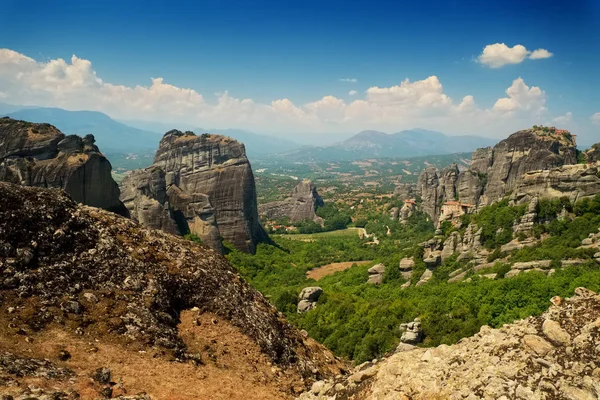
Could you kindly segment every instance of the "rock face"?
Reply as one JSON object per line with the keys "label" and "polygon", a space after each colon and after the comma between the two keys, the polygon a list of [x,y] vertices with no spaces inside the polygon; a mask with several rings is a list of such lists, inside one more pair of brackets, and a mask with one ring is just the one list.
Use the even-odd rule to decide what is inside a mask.
{"label": "rock face", "polygon": [[[78,205],[60,190],[23,187],[0,182],[0,296],[2,303],[0,318],[4,327],[11,321],[14,331],[39,332],[52,328],[66,331],[64,338],[84,336],[99,346],[105,338],[124,351],[133,345],[135,355],[140,350],[155,352],[155,357],[163,358],[176,357],[181,361],[202,360],[199,355],[192,354],[178,327],[183,313],[191,310],[214,319],[212,324],[229,324],[260,349],[262,357],[267,357],[273,365],[290,372],[298,384],[307,388],[317,376],[335,374],[337,362],[330,352],[292,327],[263,296],[244,281],[226,259],[207,247],[157,230],[146,229],[131,220],[97,208]],[[11,340],[15,333],[0,332],[0,342]]]}
{"label": "rock face", "polygon": [[599,161],[600,161],[600,143],[595,143],[591,148],[586,151],[585,152],[585,157],[587,162],[590,163],[595,163]]}
{"label": "rock face", "polygon": [[299,302],[297,308],[298,313],[301,313],[309,311],[315,308],[317,304],[319,298],[323,292],[322,288],[318,287],[307,287],[301,290],[299,297]]}
{"label": "rock face", "polygon": [[[515,133],[495,146],[476,150],[473,154],[470,168],[460,173],[454,164],[440,172],[435,167],[429,167],[423,170],[419,178],[417,190],[423,201],[423,209],[436,221],[440,213],[442,203],[459,199],[461,203],[477,206],[491,204],[510,193],[521,192],[540,197],[554,197],[560,193],[574,192],[586,196],[597,193],[599,179],[593,179],[595,165],[574,165],[577,161],[575,138],[569,134],[558,131],[545,131],[533,128]],[[593,160],[595,153],[592,149],[588,159]]]}
{"label": "rock face", "polygon": [[282,201],[267,203],[259,206],[259,215],[269,219],[287,218],[292,222],[298,222],[307,220],[311,220],[320,224],[323,224],[323,219],[317,216],[315,212],[318,207],[324,206],[324,203],[313,182],[309,180],[301,180],[296,186],[288,198]]}
{"label": "rock face", "polygon": [[202,241],[218,251],[222,250],[221,238],[243,251],[254,253],[257,243],[267,240],[268,236],[260,224],[258,218],[254,177],[243,144],[225,136],[204,134],[197,137],[194,133],[174,130],[166,133],[161,141],[152,166],[144,170],[134,172],[123,181],[121,198],[129,210],[133,219],[149,227],[162,229],[167,232],[182,234],[192,233],[200,237]]}
{"label": "rock face", "polygon": [[600,398],[600,387],[598,363],[600,352],[598,345],[598,327],[600,323],[600,296],[584,288],[577,288],[573,297],[569,299],[553,298],[551,307],[545,314],[523,320],[495,329],[484,326],[473,337],[464,339],[452,346],[442,345],[435,348],[404,348],[388,358],[361,371],[364,377],[361,381],[341,378],[334,381],[325,381],[318,392],[307,392],[299,398],[304,400],[341,398],[374,399],[594,399]]}
{"label": "rock face", "polygon": [[62,188],[76,201],[88,205],[105,209],[125,216],[129,214],[119,199],[119,189],[111,174],[111,164],[98,149],[93,135],[87,135],[83,138],[75,135],[66,136],[50,124],[34,124],[5,117],[0,119],[0,180],[27,186]]}
{"label": "rock face", "polygon": [[585,164],[567,165],[547,170],[538,170],[525,173],[520,181],[515,185],[511,199],[517,203],[530,202],[533,197],[546,198],[554,198],[567,197],[573,202],[585,197],[592,197],[600,193],[600,161],[593,164]]}

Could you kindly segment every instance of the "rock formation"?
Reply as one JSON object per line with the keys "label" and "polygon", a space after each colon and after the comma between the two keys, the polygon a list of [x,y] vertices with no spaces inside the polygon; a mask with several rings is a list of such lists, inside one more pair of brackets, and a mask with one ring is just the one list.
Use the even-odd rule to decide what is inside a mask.
{"label": "rock formation", "polygon": [[415,266],[414,258],[410,257],[412,258],[402,258],[399,264],[399,268],[404,279],[408,280],[411,278],[413,270]]}
{"label": "rock formation", "polygon": [[584,152],[586,162],[589,163],[595,163],[599,161],[600,161],[600,143],[595,143],[591,148]]}
{"label": "rock formation", "polygon": [[408,344],[415,345],[421,342],[423,338],[423,332],[421,327],[421,323],[419,318],[415,318],[413,322],[400,324],[400,328],[401,335],[400,342]]}
{"label": "rock formation", "polygon": [[[316,377],[337,375],[341,365],[331,353],[290,325],[264,297],[244,281],[226,259],[207,247],[157,230],[145,229],[134,221],[100,209],[77,204],[61,191],[0,183],[0,321],[0,378],[8,368],[9,378],[21,385],[23,374],[17,373],[18,357],[7,365],[2,357],[8,349],[22,357],[37,357],[60,363],[70,357],[69,352],[78,352],[72,361],[75,368],[90,368],[81,361],[96,359],[97,350],[104,361],[125,356],[122,362],[113,364],[124,375],[153,373],[139,366],[155,365],[162,372],[179,368],[181,383],[192,376],[203,385],[211,381],[232,379],[243,385],[238,376],[249,364],[264,371],[249,390],[255,390],[270,381],[288,393],[307,387]],[[226,367],[213,368],[211,359],[226,359],[232,350],[245,361]],[[61,387],[89,387],[87,373],[78,372],[77,381],[61,383]],[[154,376],[156,383],[137,378],[137,385],[151,385],[158,391],[164,383],[162,377]],[[208,334],[213,335],[221,333],[214,342],[207,341],[207,347],[196,343]],[[236,350],[236,340],[246,344],[244,348]],[[254,359],[243,353],[258,350]],[[217,352],[210,349],[223,344],[228,345]],[[123,363],[130,363],[129,372],[123,368]],[[105,397],[89,393],[86,398]],[[170,396],[155,395],[151,398],[166,398]],[[248,398],[241,392],[236,398]]]}
{"label": "rock formation", "polygon": [[289,197],[284,200],[263,204],[259,206],[259,215],[271,220],[283,218],[288,218],[290,222],[298,222],[307,220],[311,220],[320,224],[323,224],[323,219],[316,215],[315,211],[319,207],[324,206],[324,203],[320,195],[319,195],[313,182],[309,180],[301,180],[295,187]]}
{"label": "rock formation", "polygon": [[160,143],[152,166],[142,171],[135,171],[122,182],[122,200],[129,210],[133,219],[149,227],[162,229],[168,232],[182,234],[192,233],[200,237],[202,241],[218,251],[222,249],[221,238],[244,252],[255,252],[256,244],[269,238],[258,220],[255,186],[253,174],[243,144],[225,136],[206,134],[198,136],[191,132],[173,130],[166,133]]}
{"label": "rock formation", "polygon": [[53,126],[48,124],[35,124],[6,117],[0,119],[0,180],[27,186],[62,188],[76,201],[88,205],[105,209],[126,216],[128,212],[119,199],[119,188],[111,175],[112,165],[97,148],[93,134],[87,135],[83,138],[75,135],[66,136]]}
{"label": "rock formation", "polygon": [[596,399],[600,397],[599,367],[597,361],[600,357],[600,348],[598,344],[598,330],[600,310],[600,296],[584,288],[577,288],[571,299],[551,298],[552,306],[542,316],[532,317],[495,329],[483,325],[478,333],[451,346],[441,345],[435,348],[419,348],[402,344],[396,353],[381,361],[357,367],[352,375],[315,383],[310,391],[298,398],[302,400],[345,398],[368,399],[525,399]]}
{"label": "rock formation", "polygon": [[516,203],[530,202],[533,197],[544,198],[554,198],[567,197],[573,202],[585,197],[592,197],[600,193],[600,161],[593,164],[585,164],[567,165],[547,170],[539,170],[527,172],[522,176],[521,180],[516,183],[510,199]]}
{"label": "rock formation", "polygon": [[[598,185],[600,178],[596,179],[591,178],[597,168],[596,164],[587,165],[574,165],[577,161],[577,151],[574,137],[567,133],[550,129],[546,131],[541,128],[533,128],[515,133],[492,148],[477,149],[473,154],[470,168],[460,173],[454,164],[440,172],[434,167],[425,168],[419,177],[417,191],[423,201],[423,208],[436,222],[440,214],[442,205],[446,202],[457,200],[464,204],[476,206],[490,204],[512,193],[522,193],[526,195],[542,197],[556,197],[561,191],[574,193],[572,197],[593,195],[600,192]],[[591,150],[588,159],[593,160],[595,152]]]}
{"label": "rock formation", "polygon": [[307,287],[301,290],[299,297],[299,302],[297,308],[298,313],[301,313],[309,311],[315,308],[317,304],[319,298],[323,292],[322,288],[318,287]]}
{"label": "rock formation", "polygon": [[379,263],[368,269],[368,271],[369,277],[367,283],[372,284],[378,285],[382,284],[383,280],[383,276],[385,272],[385,265],[380,263]]}

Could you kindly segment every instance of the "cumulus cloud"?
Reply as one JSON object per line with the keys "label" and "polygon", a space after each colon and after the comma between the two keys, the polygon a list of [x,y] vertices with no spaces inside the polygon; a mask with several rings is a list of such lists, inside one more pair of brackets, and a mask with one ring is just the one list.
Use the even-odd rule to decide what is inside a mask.
{"label": "cumulus cloud", "polygon": [[[497,100],[492,108],[480,108],[472,95],[466,95],[456,102],[446,93],[437,75],[415,80],[406,79],[388,87],[370,86],[361,99],[357,90],[350,90],[351,102],[329,95],[305,104],[297,104],[285,97],[262,103],[249,99],[238,98],[225,91],[216,95],[216,100],[209,100],[193,89],[173,86],[160,77],[150,79],[147,85],[128,86],[112,84],[97,76],[90,61],[74,56],[69,60],[58,59],[40,62],[12,50],[0,49],[0,96],[10,100],[12,104],[62,107],[68,109],[86,109],[104,112],[115,118],[171,121],[217,127],[240,127],[267,132],[349,132],[365,129],[395,130],[418,127],[466,133],[489,133],[495,126],[504,133],[539,122],[546,109],[546,94],[537,86],[529,86],[519,77],[506,91],[506,96]],[[600,112],[595,119],[600,123]]]}
{"label": "cumulus cloud", "polygon": [[568,124],[569,123],[572,121],[572,112],[568,112],[563,115],[553,118],[552,121],[555,124],[559,126]]}
{"label": "cumulus cloud", "polygon": [[355,78],[340,78],[339,81],[341,82],[352,83],[356,83],[357,81],[357,79]]}
{"label": "cumulus cloud", "polygon": [[522,62],[527,58],[535,60],[536,59],[542,59],[551,57],[553,54],[545,49],[538,49],[531,52],[525,46],[518,44],[512,47],[507,46],[505,43],[496,43],[485,46],[482,52],[477,59],[480,63],[491,68],[498,68],[512,64],[518,64]]}
{"label": "cumulus cloud", "polygon": [[529,58],[534,60],[537,59],[544,59],[549,58],[553,56],[553,53],[552,53],[545,49],[538,49],[534,51],[529,55]]}
{"label": "cumulus cloud", "polygon": [[526,85],[523,79],[519,77],[518,79],[514,80],[511,86],[506,91],[507,97],[498,99],[494,105],[492,110],[504,113],[527,112],[531,112],[536,115],[539,115],[546,111],[546,97],[545,92],[538,87],[534,86],[530,87]]}
{"label": "cumulus cloud", "polygon": [[592,120],[592,122],[598,125],[600,125],[600,112],[596,112],[598,113],[593,114],[590,119]]}

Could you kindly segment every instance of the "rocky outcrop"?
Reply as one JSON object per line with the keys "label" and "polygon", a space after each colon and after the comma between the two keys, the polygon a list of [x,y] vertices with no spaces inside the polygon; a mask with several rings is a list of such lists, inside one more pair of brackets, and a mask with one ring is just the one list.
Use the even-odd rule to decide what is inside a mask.
{"label": "rocky outcrop", "polygon": [[105,209],[126,216],[128,212],[119,199],[119,189],[111,174],[112,166],[95,144],[94,135],[87,135],[83,138],[75,135],[66,136],[50,124],[34,124],[5,117],[0,119],[0,180],[27,186],[60,188],[66,191],[75,201],[88,205]]}
{"label": "rocky outcrop", "polygon": [[401,324],[399,329],[401,334],[400,342],[408,344],[415,345],[421,342],[423,338],[423,332],[421,326],[421,322],[419,318],[415,318],[413,322],[405,323]]}
{"label": "rocky outcrop", "polygon": [[539,201],[538,197],[532,197],[528,207],[527,213],[522,216],[518,222],[515,221],[515,225],[513,227],[513,233],[516,234],[522,233],[527,234],[531,233],[538,215],[538,211]]}
{"label": "rocky outcrop", "polygon": [[545,170],[566,165],[577,163],[575,140],[563,136],[546,134],[533,129],[516,132],[506,139],[500,142],[493,148],[492,163],[487,172],[487,183],[484,194],[484,203],[488,204],[503,197],[515,188],[523,176],[528,172],[538,170]]}
{"label": "rocky outcrop", "polygon": [[401,183],[396,186],[392,195],[400,200],[406,200],[414,198],[416,193],[415,194],[415,189],[413,184],[405,183]]}
{"label": "rocky outcrop", "polygon": [[297,313],[303,313],[309,311],[315,308],[319,299],[323,292],[322,288],[318,287],[305,287],[299,295],[299,301],[297,307]]}
{"label": "rocky outcrop", "polygon": [[367,270],[369,275],[367,283],[370,284],[378,285],[382,284],[385,271],[385,265],[380,263],[381,264],[377,264]]}
{"label": "rocky outcrop", "polygon": [[551,260],[539,260],[541,261],[519,262],[515,263],[511,266],[511,270],[505,274],[505,278],[509,278],[517,275],[523,272],[530,272],[534,271],[543,273],[548,274],[551,270],[549,269],[552,262]]}
{"label": "rocky outcrop", "polygon": [[256,244],[269,238],[259,222],[258,217],[254,177],[243,144],[225,136],[205,134],[199,136],[174,130],[166,133],[161,141],[152,166],[142,171],[136,171],[122,181],[122,200],[129,210],[133,219],[149,227],[162,229],[171,233],[185,234],[190,233],[197,235],[202,241],[218,251],[222,250],[221,238],[244,252],[255,252]]}
{"label": "rocky outcrop", "polygon": [[516,203],[530,202],[533,197],[544,198],[554,198],[567,197],[573,202],[586,197],[592,197],[600,193],[600,162],[593,164],[584,164],[568,165],[546,170],[537,170],[528,172],[523,175],[520,181],[515,184],[511,200]]}
{"label": "rocky outcrop", "polygon": [[[597,193],[600,180],[591,178],[597,170],[596,165],[574,165],[577,161],[577,151],[574,137],[565,132],[533,128],[515,133],[495,146],[476,150],[473,154],[470,168],[460,173],[454,164],[440,172],[435,167],[429,167],[421,172],[416,190],[423,200],[423,208],[434,220],[438,220],[444,202],[456,200],[470,206],[489,205],[511,193],[520,193],[524,196],[553,197],[573,192],[572,198],[580,195],[587,196]],[[594,159],[593,150],[587,159]]]}
{"label": "rocky outcrop", "polygon": [[259,215],[268,219],[274,220],[283,218],[287,218],[291,222],[297,222],[309,220],[322,224],[324,219],[316,215],[316,209],[325,205],[313,182],[309,180],[301,180],[295,187],[289,197],[285,200],[263,204],[258,207]]}
{"label": "rocky outcrop", "polygon": [[494,330],[484,325],[478,333],[451,346],[443,345],[429,349],[404,346],[393,355],[382,361],[359,368],[348,378],[343,377],[324,381],[319,385],[320,389],[301,395],[301,400],[342,398],[375,399],[579,399],[596,399],[600,397],[599,371],[597,361],[600,357],[600,349],[598,345],[598,330],[600,310],[600,296],[584,288],[577,288],[573,297],[569,299],[554,297],[550,309],[542,315],[515,322]]}
{"label": "rocky outcrop", "polygon": [[440,209],[441,203],[439,199],[440,195],[439,190],[440,182],[437,168],[430,166],[423,170],[419,176],[417,186],[417,190],[422,200],[422,207],[423,211],[430,215],[432,219],[436,219]]}
{"label": "rocky outcrop", "polygon": [[[78,340],[91,346],[111,345],[116,353],[125,352],[132,348],[133,358],[148,352],[151,359],[176,360],[201,365],[208,362],[207,355],[197,353],[182,336],[186,333],[178,329],[185,313],[194,311],[203,321],[195,325],[230,325],[230,331],[260,350],[260,357],[266,357],[272,368],[284,369],[293,378],[286,390],[290,391],[293,386],[307,387],[318,376],[330,376],[339,372],[338,363],[331,353],[290,325],[263,296],[244,281],[226,259],[207,247],[157,230],[145,229],[134,221],[100,209],[77,204],[60,190],[24,187],[0,182],[0,296],[2,303],[0,318],[3,328],[0,332],[0,348],[17,337],[24,346],[26,342],[16,332],[32,335],[36,332],[46,332],[45,341],[60,335],[59,341]],[[68,353],[56,351],[57,357],[68,358]],[[20,345],[14,345],[14,351],[27,351]],[[229,338],[223,335],[218,341],[226,343]],[[140,365],[130,365],[136,372]]]}
{"label": "rocky outcrop", "polygon": [[584,152],[586,162],[591,163],[597,163],[600,159],[600,143],[595,143],[591,148]]}
{"label": "rocky outcrop", "polygon": [[415,265],[414,259],[412,257],[410,258],[404,258],[400,260],[399,267],[401,274],[404,279],[408,280],[411,278]]}

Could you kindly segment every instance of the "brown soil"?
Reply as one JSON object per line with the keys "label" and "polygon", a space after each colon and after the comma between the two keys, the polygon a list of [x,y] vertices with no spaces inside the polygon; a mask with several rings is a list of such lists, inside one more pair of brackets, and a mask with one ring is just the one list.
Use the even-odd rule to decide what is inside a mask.
{"label": "brown soil", "polygon": [[[0,394],[18,394],[22,388],[32,385],[49,391],[58,390],[76,390],[84,400],[98,398],[100,386],[89,377],[97,368],[106,367],[111,369],[112,381],[118,383],[114,386],[113,397],[145,392],[154,399],[176,400],[193,399],[229,400],[236,399],[292,399],[291,395],[284,392],[294,385],[294,377],[272,365],[261,351],[257,344],[224,319],[210,313],[200,314],[191,310],[181,314],[180,334],[191,352],[201,354],[202,360],[199,365],[169,360],[157,349],[150,348],[146,351],[140,351],[135,348],[121,344],[122,340],[105,336],[100,339],[86,335],[78,336],[56,327],[37,333],[29,332],[25,335],[10,330],[2,329],[0,340],[0,353],[7,351],[22,357],[31,357],[49,360],[57,366],[70,369],[75,373],[75,377],[67,381],[47,380],[32,377],[18,378],[19,387],[0,388]],[[1,310],[0,321],[3,327],[7,327],[12,316]],[[61,350],[66,350],[72,355],[68,361],[60,361],[58,355]]]}
{"label": "brown soil", "polygon": [[313,279],[317,281],[326,276],[332,275],[336,272],[345,270],[350,268],[353,264],[362,265],[367,264],[373,261],[351,261],[349,262],[345,262],[333,263],[322,266],[311,270],[306,273],[307,278]]}

